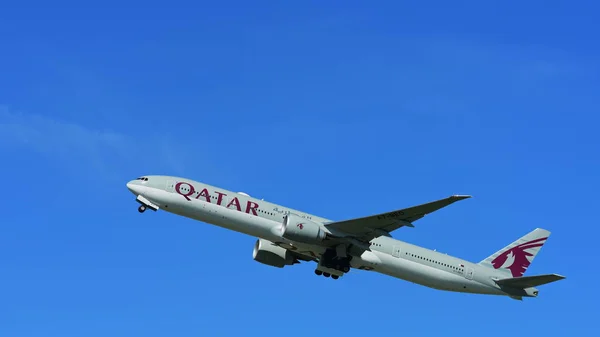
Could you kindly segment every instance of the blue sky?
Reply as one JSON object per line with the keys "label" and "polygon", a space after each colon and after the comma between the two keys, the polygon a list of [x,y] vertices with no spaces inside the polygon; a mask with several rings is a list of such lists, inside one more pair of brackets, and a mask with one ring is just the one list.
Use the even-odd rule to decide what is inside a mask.
{"label": "blue sky", "polygon": [[[257,336],[277,332],[291,337],[317,334],[419,336],[484,334],[488,336],[590,334],[598,308],[596,234],[600,159],[599,112],[600,68],[598,5],[592,2],[425,2],[414,3],[350,1],[274,1],[168,2],[168,6],[145,1],[103,1],[95,4],[30,1],[0,5],[0,173],[4,176],[0,233],[0,336]],[[554,232],[526,274],[560,273],[568,279],[542,287],[540,297],[519,302],[504,298],[440,292],[378,274],[356,271],[336,281],[313,275],[314,263],[278,270],[251,260],[254,238],[161,212],[140,214],[125,182],[142,174],[180,175],[241,192],[332,219],[344,219],[402,208],[454,194],[474,195],[393,234],[397,238],[477,262],[537,226]]]}

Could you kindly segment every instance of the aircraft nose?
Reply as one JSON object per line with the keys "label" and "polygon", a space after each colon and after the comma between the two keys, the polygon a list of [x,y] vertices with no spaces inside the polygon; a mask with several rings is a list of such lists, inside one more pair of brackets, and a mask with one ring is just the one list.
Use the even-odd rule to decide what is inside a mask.
{"label": "aircraft nose", "polygon": [[139,187],[140,187],[135,181],[131,181],[127,183],[126,186],[130,192],[134,194],[135,195],[139,195]]}

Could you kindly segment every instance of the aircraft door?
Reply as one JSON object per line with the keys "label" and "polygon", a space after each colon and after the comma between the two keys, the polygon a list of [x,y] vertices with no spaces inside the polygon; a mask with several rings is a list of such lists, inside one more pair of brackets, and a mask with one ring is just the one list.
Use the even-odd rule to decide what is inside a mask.
{"label": "aircraft door", "polygon": [[400,257],[401,251],[401,247],[399,246],[394,246],[393,249],[392,255],[395,257]]}
{"label": "aircraft door", "polygon": [[474,276],[474,269],[469,267],[466,267],[465,270],[465,278],[469,280],[472,280]]}

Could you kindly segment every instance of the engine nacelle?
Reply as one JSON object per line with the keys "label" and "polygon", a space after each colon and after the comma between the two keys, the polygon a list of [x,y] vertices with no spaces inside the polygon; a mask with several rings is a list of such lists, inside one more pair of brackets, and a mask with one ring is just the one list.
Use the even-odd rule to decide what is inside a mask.
{"label": "engine nacelle", "polygon": [[286,265],[290,265],[294,264],[295,260],[291,253],[286,249],[276,245],[271,242],[267,240],[262,239],[258,239],[254,245],[253,254],[253,259],[258,262],[268,265],[280,268],[284,267]]}
{"label": "engine nacelle", "polygon": [[322,241],[326,238],[326,234],[319,224],[308,220],[294,214],[288,214],[284,219],[281,228],[281,236],[289,240],[310,244],[316,244]]}

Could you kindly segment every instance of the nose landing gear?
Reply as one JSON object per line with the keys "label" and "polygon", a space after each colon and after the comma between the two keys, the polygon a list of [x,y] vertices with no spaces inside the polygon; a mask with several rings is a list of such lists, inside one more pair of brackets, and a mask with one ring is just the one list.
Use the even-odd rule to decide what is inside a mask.
{"label": "nose landing gear", "polygon": [[138,212],[142,213],[149,209],[156,211],[159,209],[159,206],[153,203],[152,202],[141,195],[138,195],[136,199],[136,200],[140,205],[138,209]]}

